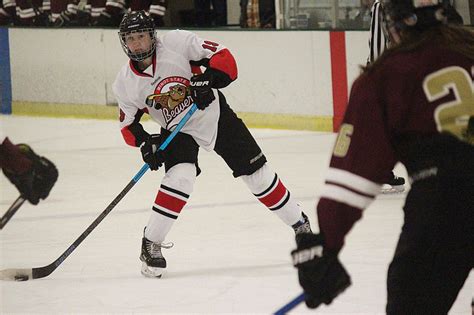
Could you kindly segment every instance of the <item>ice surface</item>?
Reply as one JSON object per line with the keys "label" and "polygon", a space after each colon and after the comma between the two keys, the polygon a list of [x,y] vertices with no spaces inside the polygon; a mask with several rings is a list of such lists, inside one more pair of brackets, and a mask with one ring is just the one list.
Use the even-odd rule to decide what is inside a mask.
{"label": "ice surface", "polygon": [[[289,253],[294,247],[293,232],[253,197],[242,182],[233,178],[230,171],[217,155],[201,150],[200,163],[203,173],[198,179],[189,202],[166,239],[176,244],[172,249],[163,251],[169,267],[161,280],[141,277],[139,259],[141,236],[163,172],[148,172],[104,220],[54,273],[46,278],[23,282],[0,282],[0,313],[200,313],[204,314],[243,313],[270,314],[300,293],[296,272],[291,265]],[[48,199],[35,206],[26,203],[0,233],[0,269],[41,267],[50,263],[62,254],[70,245],[108,205],[143,165],[139,150],[125,145],[120,135],[118,123],[109,121],[16,117],[0,116],[0,126],[15,143],[26,142],[38,153],[54,161],[60,172],[59,178]],[[364,217],[349,234],[341,259],[352,276],[353,286],[328,307],[323,306],[316,312],[300,304],[293,313],[342,314],[384,314],[386,273],[401,227],[404,194],[380,196],[366,211]],[[274,169],[306,211],[315,230],[317,225],[314,207],[327,165],[334,134],[294,131],[252,130]],[[474,277],[472,272],[449,314],[470,314]],[[0,212],[1,216],[19,194],[4,176],[0,176]],[[147,121],[146,129],[156,133],[159,127]],[[396,174],[405,175],[404,167],[397,166]]]}

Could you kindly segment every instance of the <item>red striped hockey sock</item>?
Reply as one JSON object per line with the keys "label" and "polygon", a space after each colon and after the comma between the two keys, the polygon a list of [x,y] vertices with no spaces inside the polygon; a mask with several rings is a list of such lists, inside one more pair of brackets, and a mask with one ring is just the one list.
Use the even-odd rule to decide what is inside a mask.
{"label": "red striped hockey sock", "polygon": [[145,237],[154,242],[163,242],[166,236],[179,215],[179,214],[186,204],[189,197],[189,195],[177,190],[162,184],[157,194],[153,208],[152,206],[153,211],[151,215],[145,231]]}
{"label": "red striped hockey sock", "polygon": [[242,178],[256,197],[270,210],[274,213],[284,222],[290,227],[302,219],[302,212],[299,206],[292,197],[290,193],[279,178],[277,174],[270,170],[269,166],[266,164],[252,174],[247,176],[242,176]]}
{"label": "red striped hockey sock", "polygon": [[148,240],[159,243],[164,241],[173,224],[186,204],[192,191],[196,177],[196,168],[194,164],[188,163],[182,163],[174,166],[166,172],[154,202],[151,215],[145,231],[145,236]]}

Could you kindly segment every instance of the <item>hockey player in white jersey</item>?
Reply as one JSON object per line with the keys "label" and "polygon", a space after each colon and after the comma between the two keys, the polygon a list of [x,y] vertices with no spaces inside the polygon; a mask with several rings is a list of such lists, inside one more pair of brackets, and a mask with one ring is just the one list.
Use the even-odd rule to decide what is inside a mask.
{"label": "hockey player in white jersey", "polygon": [[[143,276],[160,277],[167,265],[161,249],[168,247],[164,242],[167,235],[191,195],[196,178],[199,174],[198,153],[200,147],[208,151],[213,150],[222,157],[232,171],[234,177],[240,177],[258,199],[287,225],[293,228],[296,234],[311,231],[309,221],[280,179],[267,164],[266,157],[245,125],[228,105],[224,96],[218,89],[224,88],[237,78],[236,62],[228,49],[215,42],[201,39],[195,33],[179,30],[170,31],[160,37],[156,38],[153,21],[145,11],[137,11],[124,16],[120,26],[119,36],[123,48],[130,60],[120,71],[112,87],[119,104],[121,132],[126,143],[141,149],[142,158],[155,171],[164,164],[166,172],[154,200],[150,217],[144,231],[141,256]],[[156,150],[194,103],[199,108],[163,152]],[[161,126],[161,134],[148,134],[139,122],[143,114],[147,114]]]}

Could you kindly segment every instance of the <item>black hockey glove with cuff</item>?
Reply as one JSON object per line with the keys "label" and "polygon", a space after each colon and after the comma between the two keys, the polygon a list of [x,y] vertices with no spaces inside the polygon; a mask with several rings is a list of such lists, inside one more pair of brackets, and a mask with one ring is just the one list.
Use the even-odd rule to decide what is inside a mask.
{"label": "black hockey glove with cuff", "polygon": [[196,75],[191,78],[190,87],[190,93],[196,106],[201,110],[203,110],[211,104],[215,99],[214,93],[212,90],[214,83],[214,76],[212,71],[206,70],[204,73]]}
{"label": "black hockey glove with cuff", "polygon": [[144,162],[148,164],[151,170],[157,170],[161,167],[164,162],[164,158],[163,151],[159,150],[158,149],[161,144],[161,134],[151,134],[147,139],[141,146],[140,148],[142,156]]}
{"label": "black hockey glove with cuff", "polygon": [[49,160],[44,157],[37,155],[31,148],[31,147],[25,144],[19,144],[17,145],[23,155],[24,154],[32,163],[31,168],[25,172],[20,174],[16,173],[4,168],[3,171],[5,175],[19,191],[22,196],[34,205],[38,204],[41,199],[45,200],[48,196],[58,177],[58,171],[55,165]]}
{"label": "black hockey glove with cuff", "polygon": [[337,254],[323,249],[324,243],[322,234],[303,233],[298,235],[297,249],[292,251],[293,264],[298,270],[299,282],[305,293],[305,303],[310,308],[316,308],[322,303],[329,305],[332,301],[336,297],[352,284],[350,277],[338,259]]}

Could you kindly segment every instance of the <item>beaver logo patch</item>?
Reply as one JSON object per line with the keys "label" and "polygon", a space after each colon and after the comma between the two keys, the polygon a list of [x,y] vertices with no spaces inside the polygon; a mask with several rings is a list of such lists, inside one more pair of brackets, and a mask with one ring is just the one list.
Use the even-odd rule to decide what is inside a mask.
{"label": "beaver logo patch", "polygon": [[189,93],[189,79],[174,76],[163,79],[157,86],[154,94],[148,95],[145,102],[148,106],[160,110],[161,108],[166,124],[167,124],[189,107],[192,103],[192,99]]}

